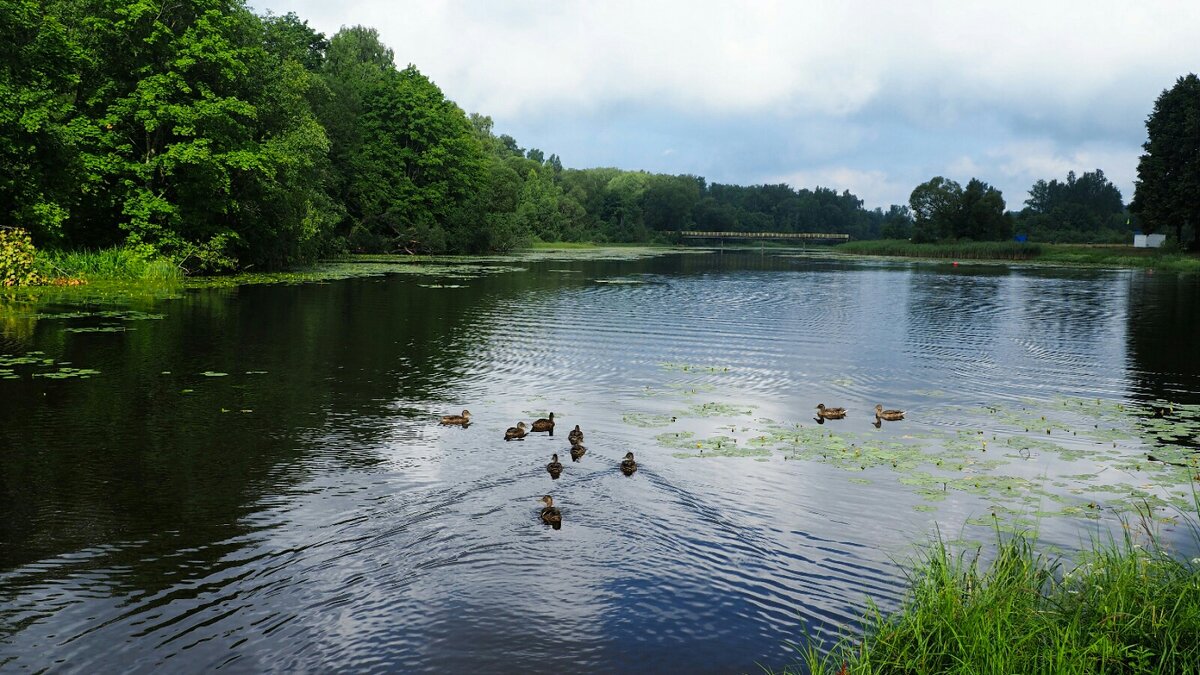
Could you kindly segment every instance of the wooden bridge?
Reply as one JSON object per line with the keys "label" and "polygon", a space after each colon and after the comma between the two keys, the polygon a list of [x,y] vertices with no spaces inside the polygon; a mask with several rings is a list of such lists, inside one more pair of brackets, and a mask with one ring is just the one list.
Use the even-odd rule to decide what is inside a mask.
{"label": "wooden bridge", "polygon": [[807,242],[812,241],[849,241],[849,234],[813,233],[750,232],[696,231],[681,231],[681,236],[686,239],[753,240],[790,240]]}

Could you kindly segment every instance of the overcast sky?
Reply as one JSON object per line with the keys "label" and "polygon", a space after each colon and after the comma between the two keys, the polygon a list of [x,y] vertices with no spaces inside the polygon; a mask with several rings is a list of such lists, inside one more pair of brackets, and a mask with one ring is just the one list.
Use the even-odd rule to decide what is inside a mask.
{"label": "overcast sky", "polygon": [[849,189],[872,207],[906,202],[913,187],[937,174],[964,182],[975,176],[1002,189],[1009,209],[1020,209],[1032,182],[1101,168],[1130,200],[1146,122],[1156,97],[1182,75],[1200,70],[1200,2],[1185,0],[945,2],[754,2],[567,0],[465,2],[373,0],[249,0],[257,10],[293,11],[330,36],[342,26],[360,24],[377,28],[401,67],[413,63],[466,111],[491,115],[497,132],[513,135],[522,146],[558,154],[568,168],[606,166],[703,175],[711,182],[747,184],[786,182],[796,187]]}

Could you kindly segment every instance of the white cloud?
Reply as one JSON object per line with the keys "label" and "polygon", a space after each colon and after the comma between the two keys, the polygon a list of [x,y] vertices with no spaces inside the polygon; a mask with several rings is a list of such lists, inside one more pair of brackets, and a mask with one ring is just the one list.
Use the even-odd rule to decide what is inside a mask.
{"label": "white cloud", "polygon": [[[1200,66],[1200,3],[1171,0],[1067,2],[1016,0],[1004,3],[922,2],[728,2],[611,0],[587,3],[516,0],[510,2],[252,0],[279,13],[293,10],[327,34],[352,23],[377,27],[401,66],[413,62],[466,110],[492,115],[498,131],[512,133],[524,145],[571,153],[570,166],[588,166],[600,161],[634,169],[647,160],[633,146],[643,120],[676,116],[691,122],[654,133],[657,147],[678,149],[675,154],[653,152],[662,171],[697,172],[706,167],[744,167],[721,180],[748,183],[765,174],[843,180],[872,206],[906,200],[911,187],[937,173],[972,174],[1021,195],[1035,179],[1064,176],[1066,170],[1103,168],[1129,198],[1144,121],[1156,96],[1179,76]],[[743,141],[715,143],[697,120]],[[606,120],[604,129],[580,130],[583,118]],[[745,157],[765,162],[756,172]]]}
{"label": "white cloud", "polygon": [[868,208],[893,204],[906,204],[913,188],[917,183],[911,182],[906,178],[900,179],[878,170],[862,170],[841,166],[829,166],[769,177],[759,182],[769,184],[786,183],[796,188],[804,188],[825,187],[840,192],[847,190],[864,201]]}

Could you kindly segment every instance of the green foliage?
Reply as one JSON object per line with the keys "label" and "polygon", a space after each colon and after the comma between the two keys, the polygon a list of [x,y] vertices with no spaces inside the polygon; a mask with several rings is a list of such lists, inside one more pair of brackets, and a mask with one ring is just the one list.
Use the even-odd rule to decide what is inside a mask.
{"label": "green foliage", "polygon": [[860,255],[873,255],[920,258],[966,260],[1026,260],[1038,258],[1044,252],[1045,248],[1037,244],[1022,243],[1010,241],[998,242],[974,242],[966,241],[951,243],[921,243],[904,240],[875,240],[869,241],[848,242],[837,246],[836,250],[846,253]]}
{"label": "green foliage", "polygon": [[43,270],[45,276],[55,276],[92,281],[105,280],[167,282],[180,282],[184,275],[183,270],[169,260],[160,257],[146,258],[133,248],[127,246],[93,250],[39,252],[37,266]]}
{"label": "green foliage", "polygon": [[938,176],[915,188],[910,197],[910,205],[914,218],[913,240],[919,243],[949,240],[996,241],[1011,238],[1011,224],[1005,213],[1005,203],[1000,191],[973,177],[965,189],[953,180]]}
{"label": "green foliage", "polygon": [[1121,540],[1095,544],[1080,566],[1036,552],[1033,539],[1019,535],[999,543],[990,564],[985,564],[979,554],[954,553],[940,540],[918,560],[910,579],[909,596],[898,612],[888,617],[874,609],[867,617],[866,637],[858,645],[845,641],[826,656],[810,645],[805,651],[806,670],[813,673],[851,672],[856,673],[1179,673],[1200,671],[1200,569],[1195,562],[1177,559],[1151,539],[1145,547],[1128,534]]}
{"label": "green foliage", "polygon": [[1185,229],[1191,232],[1191,247],[1200,249],[1200,201],[1195,196],[1200,193],[1200,163],[1196,160],[1200,152],[1200,78],[1194,73],[1178,79],[1174,87],[1163,92],[1155,102],[1154,110],[1146,122],[1148,138],[1138,165],[1138,178],[1135,182],[1135,195],[1129,209],[1140,215],[1145,231],[1152,232],[1174,228],[1175,239],[1182,243],[1185,239]]}
{"label": "green foliage", "polygon": [[1021,212],[1015,227],[1020,231],[1039,241],[1064,242],[1083,242],[1106,241],[1117,243],[1129,242],[1131,234],[1120,191],[1098,170],[1077,177],[1073,171],[1068,173],[1066,180],[1037,181],[1030,189],[1025,209]]}
{"label": "green foliage", "polygon": [[[1007,239],[1012,231],[1000,192],[973,178],[965,187],[939,176],[914,190],[910,205],[869,210],[849,191],[781,185],[709,185],[703,177],[601,168],[566,170],[559,155],[521,147],[511,135],[496,135],[491,117],[465,113],[413,65],[397,70],[393,54],[372,27],[350,26],[328,39],[295,14],[255,16],[241,0],[182,0],[164,5],[150,0],[79,0],[45,3],[34,0],[2,0],[6,21],[0,25],[0,209],[0,220],[29,230],[38,246],[75,250],[127,248],[143,260],[162,258],[191,274],[285,268],[344,251],[462,253],[512,250],[534,242],[668,242],[687,229],[749,231],[848,233],[853,239],[912,238],[917,241]],[[1098,173],[1033,186],[1026,222],[1065,238],[1096,209],[1109,215],[1105,228],[1088,230],[1087,240],[1119,236],[1111,206],[1115,189]]]}
{"label": "green foliage", "polygon": [[68,215],[76,166],[75,139],[77,132],[70,124],[74,109],[70,92],[79,79],[75,69],[81,54],[61,21],[36,0],[0,0],[0,105],[0,220],[29,230],[39,243],[56,243],[62,238],[62,226]]}
{"label": "green foliage", "polygon": [[0,228],[0,285],[5,287],[35,285],[43,282],[35,264],[36,251],[28,232],[18,228]]}

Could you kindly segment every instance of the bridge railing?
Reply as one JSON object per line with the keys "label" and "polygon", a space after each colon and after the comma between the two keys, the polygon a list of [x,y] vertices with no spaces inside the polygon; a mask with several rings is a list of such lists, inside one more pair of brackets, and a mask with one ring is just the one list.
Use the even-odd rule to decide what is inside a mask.
{"label": "bridge railing", "polygon": [[710,231],[681,231],[681,236],[685,238],[741,239],[782,239],[805,240],[838,240],[842,241],[849,240],[849,235],[840,233],[807,233],[759,232],[732,232]]}

